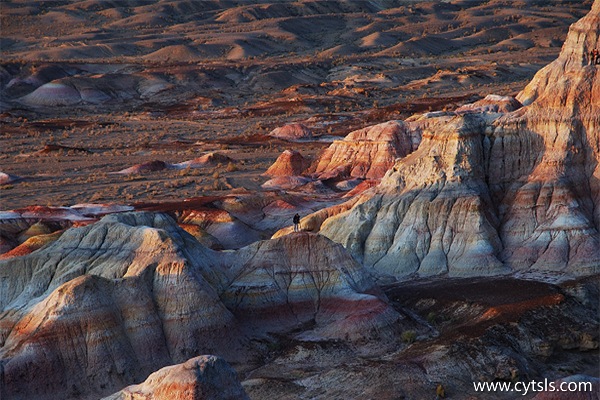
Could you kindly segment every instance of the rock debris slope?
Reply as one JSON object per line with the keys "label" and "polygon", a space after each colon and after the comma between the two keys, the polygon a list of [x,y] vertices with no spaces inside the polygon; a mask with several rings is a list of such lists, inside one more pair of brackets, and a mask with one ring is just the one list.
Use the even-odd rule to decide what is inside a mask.
{"label": "rock debris slope", "polygon": [[422,140],[417,150],[396,162],[386,173],[379,186],[355,199],[350,210],[330,217],[321,224],[323,212],[302,222],[348,248],[355,258],[382,275],[401,277],[416,273],[420,275],[447,274],[454,276],[499,274],[514,271],[557,271],[574,275],[595,273],[600,270],[600,131],[600,65],[588,65],[588,53],[599,46],[600,2],[596,1],[588,15],[572,25],[559,58],[540,71],[517,98],[520,103],[495,96],[489,97],[487,102],[498,100],[498,108],[483,104],[465,108],[453,113],[431,113],[408,123],[421,123]]}
{"label": "rock debris slope", "polygon": [[203,354],[217,354],[238,363],[245,355],[242,345],[249,339],[272,331],[287,332],[307,324],[313,327],[311,334],[329,338],[354,338],[384,331],[401,317],[388,306],[385,296],[379,292],[369,275],[340,246],[321,236],[307,233],[254,244],[235,252],[218,253],[199,244],[166,214],[124,213],[107,216],[93,225],[69,229],[55,242],[28,255],[0,261],[0,389],[3,397],[14,399],[105,396],[129,384],[140,381],[159,368]]}

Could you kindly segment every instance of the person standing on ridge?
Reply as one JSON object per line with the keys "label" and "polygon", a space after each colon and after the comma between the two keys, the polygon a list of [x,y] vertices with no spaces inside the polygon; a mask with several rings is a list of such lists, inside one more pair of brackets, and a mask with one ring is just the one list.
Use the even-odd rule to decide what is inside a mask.
{"label": "person standing on ridge", "polygon": [[300,218],[299,214],[296,213],[293,218],[294,228],[294,232],[299,232],[300,230]]}

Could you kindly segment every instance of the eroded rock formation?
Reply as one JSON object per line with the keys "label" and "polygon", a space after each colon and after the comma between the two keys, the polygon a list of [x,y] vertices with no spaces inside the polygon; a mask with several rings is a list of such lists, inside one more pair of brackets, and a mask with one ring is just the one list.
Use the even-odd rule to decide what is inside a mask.
{"label": "eroded rock formation", "polygon": [[107,216],[95,224],[66,230],[58,240],[31,254],[0,261],[0,366],[3,396],[18,399],[106,395],[134,382],[142,380],[152,372],[168,364],[183,362],[199,354],[216,354],[237,362],[246,354],[241,343],[249,338],[269,332],[288,332],[306,324],[313,325],[310,335],[322,338],[355,339],[388,331],[400,317],[388,304],[367,273],[340,246],[321,236],[307,233],[257,243],[236,252],[219,253],[202,246],[165,214],[126,213]]}
{"label": "eroded rock formation", "polygon": [[418,144],[421,138],[401,121],[390,121],[385,123],[364,128],[350,133],[342,140],[336,140],[323,154],[315,164],[315,172],[317,176],[330,174],[334,170],[341,168],[349,168],[349,176],[359,178],[376,179],[381,178],[394,163],[398,157],[402,157],[412,152]]}
{"label": "eroded rock formation", "polygon": [[166,367],[152,374],[141,384],[129,386],[119,392],[104,399],[105,400],[247,400],[248,397],[237,379],[237,374],[223,359],[213,356],[199,356],[177,365]]}
{"label": "eroded rock formation", "polygon": [[179,168],[199,168],[204,167],[210,165],[224,164],[235,161],[233,159],[223,154],[215,152],[210,152],[195,159],[175,164],[174,165]]}
{"label": "eroded rock formation", "polygon": [[[525,106],[508,113],[519,104],[504,98],[505,108],[482,104],[457,112],[431,113],[425,118],[413,118],[409,124],[419,123],[423,138],[417,150],[396,162],[383,178],[379,186],[363,194],[350,211],[332,216],[319,225],[321,233],[346,246],[357,259],[381,274],[395,276],[445,274],[460,276],[504,273],[512,271],[558,271],[569,274],[590,274],[600,271],[600,131],[600,82],[598,65],[588,65],[587,56],[592,49],[599,47],[600,3],[596,1],[589,14],[573,25],[558,59],[540,71],[517,98]],[[333,157],[323,157],[322,162],[329,168]]]}
{"label": "eroded rock formation", "polygon": [[284,140],[290,141],[309,140],[313,138],[312,132],[309,128],[302,124],[298,123],[294,123],[292,124],[288,124],[281,127],[276,128],[268,134],[270,136]]}
{"label": "eroded rock formation", "polygon": [[308,165],[307,160],[302,156],[300,152],[293,150],[285,150],[277,159],[273,165],[265,172],[265,175],[273,177],[282,176],[297,176],[301,175]]}

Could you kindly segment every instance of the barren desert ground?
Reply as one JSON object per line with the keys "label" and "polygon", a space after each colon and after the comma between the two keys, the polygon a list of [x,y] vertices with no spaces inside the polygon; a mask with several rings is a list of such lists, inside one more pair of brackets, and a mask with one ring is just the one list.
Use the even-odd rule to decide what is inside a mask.
{"label": "barren desert ground", "polygon": [[[272,129],[293,122],[303,123],[317,135],[344,136],[352,130],[425,111],[449,110],[492,94],[515,95],[531,79],[534,73],[558,55],[569,25],[589,11],[590,1],[522,2],[345,2],[194,2],[127,2],[128,7],[119,7],[109,2],[11,2],[2,3],[2,143],[0,171],[24,179],[1,187],[2,209],[11,209],[34,205],[71,205],[90,202],[144,202],[223,194],[233,189],[256,191],[266,179],[260,176],[284,149],[294,149],[313,159],[329,142],[291,143],[267,138]],[[157,160],[175,164],[215,151],[233,158],[236,171],[226,171],[226,162],[199,169],[155,171],[128,175],[111,174],[129,167]],[[66,86],[44,87],[48,83]]]}

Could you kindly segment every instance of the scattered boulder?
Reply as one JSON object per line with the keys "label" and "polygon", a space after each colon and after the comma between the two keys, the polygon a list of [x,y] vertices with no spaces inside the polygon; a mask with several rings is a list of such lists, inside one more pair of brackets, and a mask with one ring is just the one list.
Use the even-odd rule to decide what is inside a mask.
{"label": "scattered boulder", "polygon": [[210,355],[195,357],[181,364],[165,367],[151,374],[145,381],[140,384],[130,386],[102,400],[243,400],[247,400],[248,397],[237,378],[237,374],[226,361],[218,357]]}
{"label": "scattered boulder", "polygon": [[181,169],[190,168],[200,168],[209,165],[225,164],[234,161],[233,159],[223,154],[214,152],[210,152],[200,157],[187,161],[175,164],[174,166]]}
{"label": "scattered boulder", "polygon": [[9,174],[2,172],[0,172],[0,185],[5,185],[13,183],[18,181],[22,179],[21,177],[15,175]]}

